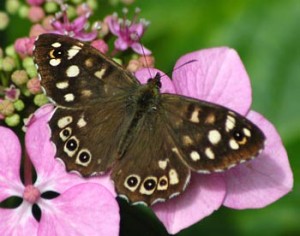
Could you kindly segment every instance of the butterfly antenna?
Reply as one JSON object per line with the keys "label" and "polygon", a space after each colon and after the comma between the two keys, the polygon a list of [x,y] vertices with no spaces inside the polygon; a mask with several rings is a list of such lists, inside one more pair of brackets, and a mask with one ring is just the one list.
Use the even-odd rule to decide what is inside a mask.
{"label": "butterfly antenna", "polygon": [[176,67],[171,71],[168,72],[161,75],[160,76],[161,79],[163,77],[166,76],[172,72],[173,72],[191,63],[193,63],[197,61],[196,59],[191,59],[193,60],[190,60]]}
{"label": "butterfly antenna", "polygon": [[[141,48],[142,53],[145,60],[145,66],[147,69],[151,79],[152,77],[153,79],[150,69],[150,67],[147,60],[146,61],[146,56],[143,44],[141,42],[141,38],[137,32],[135,32],[134,35]],[[133,17],[132,22],[136,22],[137,21],[137,17],[141,10],[139,9],[141,8],[136,8],[135,11],[135,13]]]}

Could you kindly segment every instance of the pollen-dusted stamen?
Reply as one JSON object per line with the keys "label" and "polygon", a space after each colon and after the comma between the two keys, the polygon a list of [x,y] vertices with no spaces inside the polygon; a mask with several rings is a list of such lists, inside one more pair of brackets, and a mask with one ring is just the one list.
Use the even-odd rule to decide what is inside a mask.
{"label": "pollen-dusted stamen", "polygon": [[24,200],[25,200],[30,203],[33,204],[37,202],[40,197],[41,193],[40,193],[39,189],[32,185],[27,185],[24,190],[23,195]]}

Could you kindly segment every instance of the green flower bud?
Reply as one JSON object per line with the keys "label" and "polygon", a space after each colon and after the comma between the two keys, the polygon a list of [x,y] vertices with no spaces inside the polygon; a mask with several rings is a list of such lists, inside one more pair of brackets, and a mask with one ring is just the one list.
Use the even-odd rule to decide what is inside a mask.
{"label": "green flower bud", "polygon": [[48,98],[43,94],[37,94],[36,96],[35,94],[34,100],[34,104],[38,106],[39,107],[49,102]]}
{"label": "green flower bud", "polygon": [[28,67],[27,66],[26,71],[30,78],[36,77],[37,75],[37,70],[35,66],[30,66],[32,67]]}
{"label": "green flower bud", "polygon": [[10,72],[15,68],[16,64],[13,58],[9,57],[5,57],[4,59],[3,57],[2,64],[2,69],[5,71]]}
{"label": "green flower bud", "polygon": [[6,1],[6,5],[5,7],[7,12],[11,14],[15,14],[18,10],[20,8],[20,4],[19,0],[8,0],[10,1]]}
{"label": "green flower bud", "polygon": [[5,118],[5,122],[8,126],[12,127],[17,126],[20,122],[20,116],[18,114],[14,114]]}
{"label": "green flower bud", "polygon": [[6,46],[5,51],[6,55],[14,58],[17,56],[15,49],[13,45],[11,45],[7,47]]}
{"label": "green flower bud", "polygon": [[52,2],[46,2],[44,6],[45,11],[48,13],[55,13],[58,9],[58,5],[54,2],[50,1]]}
{"label": "green flower bud", "polygon": [[23,101],[19,99],[20,100],[18,100],[13,103],[14,107],[17,111],[22,111],[24,109],[25,105]]}
{"label": "green flower bud", "polygon": [[29,13],[29,7],[25,5],[22,5],[19,9],[19,16],[22,18],[27,18]]}
{"label": "green flower bud", "polygon": [[69,18],[73,18],[77,16],[75,15],[77,15],[76,10],[73,6],[69,5],[67,9],[67,14]]}
{"label": "green flower bud", "polygon": [[22,64],[25,69],[28,67],[34,66],[34,62],[32,57],[26,57],[22,60]]}
{"label": "green flower bud", "polygon": [[5,116],[9,116],[13,114],[15,109],[13,103],[11,101],[7,100],[4,100],[0,102],[0,113]]}
{"label": "green flower bud", "polygon": [[9,18],[7,14],[5,12],[1,11],[0,12],[0,30],[4,30],[7,26],[9,22]]}
{"label": "green flower bud", "polygon": [[91,9],[95,10],[98,6],[98,4],[96,0],[87,0],[87,4]]}
{"label": "green flower bud", "polygon": [[25,84],[28,80],[28,76],[25,70],[17,70],[13,72],[11,76],[11,80],[18,86]]}

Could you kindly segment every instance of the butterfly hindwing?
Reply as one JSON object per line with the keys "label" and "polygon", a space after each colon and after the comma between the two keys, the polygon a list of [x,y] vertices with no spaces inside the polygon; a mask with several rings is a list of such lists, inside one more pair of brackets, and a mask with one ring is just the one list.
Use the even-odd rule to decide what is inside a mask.
{"label": "butterfly hindwing", "polygon": [[41,84],[45,90],[47,95],[58,105],[68,107],[82,107],[89,103],[93,103],[105,99],[110,99],[114,96],[125,93],[129,90],[139,85],[139,82],[129,73],[116,63],[88,44],[65,36],[53,34],[44,34],[39,36],[35,44],[34,56],[36,64],[38,65],[38,71],[42,79]]}
{"label": "butterfly hindwing", "polygon": [[160,117],[156,112],[145,115],[141,120],[137,127],[138,131],[132,136],[127,150],[122,157],[114,166],[112,170],[112,178],[115,184],[116,189],[118,193],[126,198],[131,202],[135,203],[139,203],[143,202],[144,204],[151,205],[157,202],[163,201],[176,196],[183,192],[190,180],[190,171],[189,167],[185,165],[179,157],[177,148],[173,140]]}
{"label": "butterfly hindwing", "polygon": [[176,96],[169,94],[163,94],[161,101],[163,108],[165,122],[168,127],[170,134],[174,137],[174,141],[178,147],[179,153],[184,163],[193,170],[202,173],[218,172],[223,171],[255,157],[263,148],[265,136],[258,127],[244,117],[233,111],[218,105],[181,96]]}

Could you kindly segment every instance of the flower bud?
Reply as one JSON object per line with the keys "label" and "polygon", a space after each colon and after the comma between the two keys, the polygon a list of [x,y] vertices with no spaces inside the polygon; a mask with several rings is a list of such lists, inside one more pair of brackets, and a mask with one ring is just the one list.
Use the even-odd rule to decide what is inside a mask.
{"label": "flower bud", "polygon": [[28,76],[25,70],[16,70],[16,72],[15,70],[11,76],[11,80],[18,86],[25,84],[28,80]]}
{"label": "flower bud", "polygon": [[0,103],[0,113],[5,116],[9,116],[13,114],[15,109],[14,110],[14,106],[12,102],[8,100],[2,100]]}
{"label": "flower bud", "polygon": [[15,110],[20,111],[22,111],[24,109],[25,105],[23,101],[19,99],[20,100],[17,100],[13,103]]}
{"label": "flower bud", "polygon": [[35,94],[34,100],[34,104],[38,106],[39,107],[49,102],[48,98],[43,94],[37,94],[36,96]]}
{"label": "flower bud", "polygon": [[5,118],[5,122],[8,126],[12,127],[17,126],[20,122],[20,116],[18,114],[14,114]]}

